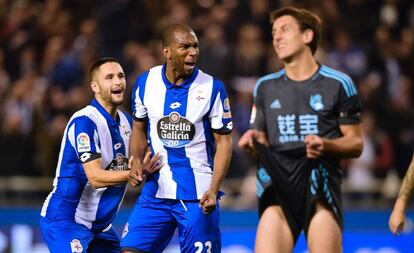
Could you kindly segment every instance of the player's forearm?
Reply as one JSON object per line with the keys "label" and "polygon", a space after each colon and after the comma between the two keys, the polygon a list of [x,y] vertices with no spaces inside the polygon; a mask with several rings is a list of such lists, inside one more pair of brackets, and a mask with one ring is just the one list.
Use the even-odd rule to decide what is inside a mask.
{"label": "player's forearm", "polygon": [[142,123],[140,122],[134,122],[134,124],[132,134],[130,140],[130,154],[134,156],[135,157],[134,162],[135,163],[140,166],[142,163],[148,144],[147,145],[147,140],[146,129],[144,129]]}
{"label": "player's forearm", "polygon": [[324,144],[324,153],[330,155],[337,157],[344,158],[355,158],[359,156],[362,152],[363,148],[363,141],[362,137],[358,136],[343,136],[343,137],[332,139],[323,138]]}
{"label": "player's forearm", "polygon": [[101,170],[100,172],[90,176],[88,180],[93,188],[99,188],[111,186],[125,183],[128,181],[128,177],[129,171],[111,171]]}
{"label": "player's forearm", "polygon": [[410,164],[405,176],[404,177],[398,196],[397,202],[399,202],[399,206],[404,208],[404,211],[411,197],[414,187],[414,155],[413,157]]}
{"label": "player's forearm", "polygon": [[209,188],[211,191],[218,192],[223,181],[227,173],[229,166],[231,158],[232,152],[232,139],[230,134],[226,134],[228,135],[223,135],[216,139],[216,150],[214,158],[214,164],[213,175],[211,183]]}

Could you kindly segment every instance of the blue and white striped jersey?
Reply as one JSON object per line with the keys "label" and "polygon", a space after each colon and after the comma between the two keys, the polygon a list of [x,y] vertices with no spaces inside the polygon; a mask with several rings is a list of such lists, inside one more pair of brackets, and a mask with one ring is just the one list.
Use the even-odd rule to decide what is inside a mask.
{"label": "blue and white striped jersey", "polygon": [[164,165],[160,171],[148,177],[141,194],[144,194],[159,198],[190,200],[200,199],[205,191],[209,189],[213,171],[213,159],[215,152],[215,143],[213,133],[226,134],[230,133],[232,129],[232,121],[229,100],[223,83],[196,68],[193,73],[185,82],[180,85],[170,84],[165,75],[165,65],[155,67],[139,76],[133,91],[133,115],[135,120],[148,120],[148,133],[150,145],[153,154],[158,152],[162,157]]}
{"label": "blue and white striped jersey", "polygon": [[89,105],[74,114],[67,125],[63,136],[55,178],[53,184],[54,188],[45,201],[40,215],[50,219],[72,219],[94,231],[102,231],[110,226],[119,208],[126,190],[126,184],[96,189],[92,188],[85,174],[82,164],[97,158],[102,157],[102,169],[111,170],[127,170],[129,153],[129,141],[131,133],[132,118],[118,110],[117,120],[113,119],[107,111],[94,99]]}

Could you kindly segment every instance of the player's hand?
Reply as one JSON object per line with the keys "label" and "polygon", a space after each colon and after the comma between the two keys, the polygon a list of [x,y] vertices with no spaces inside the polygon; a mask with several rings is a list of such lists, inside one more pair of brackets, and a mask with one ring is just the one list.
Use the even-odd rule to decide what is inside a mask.
{"label": "player's hand", "polygon": [[217,205],[217,192],[216,192],[209,190],[205,192],[200,200],[199,205],[202,210],[202,211],[204,214],[208,214],[214,211]]}
{"label": "player's hand", "polygon": [[324,155],[324,143],[322,138],[316,135],[309,135],[305,137],[305,141],[304,141],[306,145],[306,153],[307,157],[311,159],[315,159],[319,158]]}
{"label": "player's hand", "polygon": [[405,223],[405,219],[406,219],[404,211],[399,210],[394,208],[390,216],[388,224],[390,230],[393,234],[398,236],[399,235],[401,231],[403,231]]}
{"label": "player's hand", "polygon": [[255,158],[257,158],[257,154],[255,149],[254,146],[253,141],[255,138],[257,142],[266,146],[269,146],[269,144],[265,133],[253,129],[249,129],[243,134],[238,143],[238,146],[243,149],[244,149],[249,153]]}
{"label": "player's hand", "polygon": [[128,167],[130,171],[129,170],[128,180],[131,185],[135,187],[139,185],[142,181],[141,179],[140,181],[140,172],[139,174],[140,168],[141,166],[136,162],[134,162],[134,158],[135,157],[131,156],[128,163]]}
{"label": "player's hand", "polygon": [[157,153],[150,159],[151,152],[148,152],[145,157],[143,161],[143,174],[144,176],[149,175],[159,170],[163,167],[164,164],[161,161],[161,157],[159,153]]}

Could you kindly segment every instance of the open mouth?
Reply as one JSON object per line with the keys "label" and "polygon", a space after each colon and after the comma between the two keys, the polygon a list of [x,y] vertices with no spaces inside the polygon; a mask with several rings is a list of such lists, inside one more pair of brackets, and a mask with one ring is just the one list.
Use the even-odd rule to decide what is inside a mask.
{"label": "open mouth", "polygon": [[123,89],[121,88],[115,88],[111,90],[112,94],[118,95],[122,93],[123,91]]}
{"label": "open mouth", "polygon": [[184,63],[185,65],[186,66],[190,68],[194,68],[195,64],[194,62],[186,62]]}

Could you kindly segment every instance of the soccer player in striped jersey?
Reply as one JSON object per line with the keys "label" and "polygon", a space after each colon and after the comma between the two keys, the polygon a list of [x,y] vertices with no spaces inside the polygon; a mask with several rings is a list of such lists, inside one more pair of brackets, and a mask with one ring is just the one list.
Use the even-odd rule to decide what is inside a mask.
{"label": "soccer player in striped jersey", "polygon": [[321,29],[320,18],[307,10],[288,7],[272,11],[271,16],[273,43],[276,54],[284,64],[284,68],[276,73],[265,76],[258,80],[254,92],[254,104],[251,120],[251,129],[246,132],[239,141],[239,145],[254,153],[258,159],[260,166],[258,172],[257,192],[259,197],[259,211],[261,215],[256,235],[255,252],[266,253],[283,252],[292,252],[300,232],[304,230],[310,252],[327,253],[342,252],[342,214],[340,184],[342,179],[339,159],[360,156],[363,146],[360,118],[361,104],[354,82],[345,74],[318,63],[313,55],[316,51]]}
{"label": "soccer player in striped jersey", "polygon": [[[90,105],[75,113],[70,119],[63,136],[59,158],[52,190],[44,203],[41,213],[40,226],[42,235],[52,253],[111,252],[121,252],[119,237],[111,224],[119,208],[125,193],[129,170],[133,157],[128,161],[129,153],[129,142],[131,134],[132,118],[116,108],[123,103],[126,84],[124,71],[116,59],[110,58],[102,58],[94,63],[90,70],[91,80],[90,84],[95,96]],[[144,162],[144,169],[148,174],[157,169],[159,155],[155,155],[150,161],[148,153]]]}
{"label": "soccer player in striped jersey", "polygon": [[[145,141],[149,139],[152,152],[160,152],[164,165],[160,171],[147,177],[145,184],[125,228],[121,244],[124,252],[161,252],[165,249],[178,226],[181,252],[221,252],[221,236],[219,228],[219,208],[220,186],[227,172],[232,150],[232,141],[231,137],[232,121],[229,100],[223,83],[198,69],[196,65],[199,55],[199,43],[196,35],[192,29],[185,25],[176,24],[167,28],[163,35],[162,43],[166,64],[155,67],[139,76],[133,91],[133,115],[134,121],[130,149],[133,157],[142,158],[145,151]],[[130,177],[138,181],[143,179],[142,167],[137,161],[131,170]]]}

